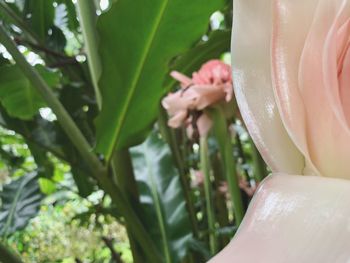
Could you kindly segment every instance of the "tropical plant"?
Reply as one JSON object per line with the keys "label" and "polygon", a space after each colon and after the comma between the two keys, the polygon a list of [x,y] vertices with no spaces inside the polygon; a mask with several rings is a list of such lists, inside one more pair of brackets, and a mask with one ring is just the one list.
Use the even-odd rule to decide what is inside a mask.
{"label": "tropical plant", "polygon": [[[240,223],[256,186],[267,174],[266,167],[245,129],[232,92],[232,82],[229,65],[223,66],[229,56],[232,3],[222,0],[133,0],[104,1],[68,0],[0,0],[0,123],[2,127],[0,141],[1,166],[6,176],[2,183],[0,215],[0,233],[2,240],[0,262],[21,262],[20,258],[8,248],[9,244],[19,252],[15,237],[37,215],[42,200],[61,195],[67,188],[75,194],[57,200],[52,206],[57,208],[73,199],[87,199],[99,192],[104,197],[78,216],[83,225],[94,215],[116,220],[126,228],[133,260],[137,263],[150,262],[205,262],[227,244]],[[218,98],[207,103],[192,105],[182,110],[187,117],[175,128],[167,126],[172,114],[161,100],[172,94],[190,94],[191,101],[209,98],[198,91],[207,89]],[[224,75],[201,83],[202,74],[215,74],[215,69],[201,65],[215,58],[214,64],[226,69]],[[123,262],[123,258],[114,250],[110,240],[104,240],[113,262]],[[205,135],[200,134],[203,116],[207,119]],[[186,88],[181,80],[186,74],[189,84]],[[78,219],[73,217],[67,220],[72,222]]]}

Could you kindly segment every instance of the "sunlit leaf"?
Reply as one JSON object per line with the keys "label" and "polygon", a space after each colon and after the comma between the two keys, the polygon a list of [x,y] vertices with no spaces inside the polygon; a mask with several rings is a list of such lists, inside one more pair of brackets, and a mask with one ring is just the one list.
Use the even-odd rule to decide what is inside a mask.
{"label": "sunlit leaf", "polygon": [[169,70],[168,65],[173,57],[188,50],[206,32],[210,15],[215,11],[223,7],[226,1],[221,0],[194,0],[190,1],[182,0],[156,0],[151,2],[142,0],[118,0],[109,11],[100,16],[98,22],[98,30],[100,37],[100,46],[99,51],[101,55],[103,71],[100,81],[103,102],[102,111],[96,122],[97,128],[97,151],[103,154],[109,159],[115,147],[120,149],[140,142],[150,130],[157,113],[159,100],[164,93],[163,81]]}

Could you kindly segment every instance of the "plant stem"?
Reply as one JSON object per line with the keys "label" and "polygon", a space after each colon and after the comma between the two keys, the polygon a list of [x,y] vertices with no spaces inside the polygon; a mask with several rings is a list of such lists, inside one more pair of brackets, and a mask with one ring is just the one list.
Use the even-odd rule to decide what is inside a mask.
{"label": "plant stem", "polygon": [[8,247],[1,243],[0,244],[0,262],[7,263],[23,263],[23,262],[19,256]]}
{"label": "plant stem", "polygon": [[211,110],[210,113],[213,120],[215,120],[214,125],[214,131],[217,139],[219,143],[220,152],[222,157],[226,175],[230,195],[234,209],[235,219],[238,227],[241,222],[244,215],[244,211],[241,193],[239,186],[236,168],[236,163],[233,157],[233,150],[232,139],[229,132],[227,123],[223,112],[221,108],[218,107]]}
{"label": "plant stem", "polygon": [[[224,149],[224,157],[223,155],[226,171],[229,191],[233,203],[236,223],[238,227],[242,221],[244,214],[244,208],[242,200],[241,191],[239,187],[238,178],[236,170],[236,166],[235,161],[233,157],[233,147],[230,135],[228,131],[227,131],[225,135],[225,139],[226,141]],[[227,130],[227,126],[226,125],[226,130]]]}
{"label": "plant stem", "polygon": [[204,190],[206,202],[207,217],[208,219],[209,237],[210,251],[213,256],[216,253],[218,248],[217,240],[215,228],[215,217],[213,207],[213,202],[211,186],[210,171],[210,166],[208,152],[208,145],[206,136],[202,136],[200,139],[200,156],[201,170],[203,174],[204,178]]}
{"label": "plant stem", "polygon": [[253,168],[255,180],[258,184],[260,182],[266,177],[267,173],[266,165],[260,154],[252,140],[250,140],[252,149]]}
{"label": "plant stem", "polygon": [[91,170],[91,172],[99,182],[101,187],[110,195],[113,201],[119,208],[121,212],[126,219],[133,227],[133,232],[139,243],[142,244],[145,251],[149,257],[159,261],[160,257],[157,249],[152,240],[149,236],[131,205],[122,193],[119,187],[113,184],[113,180],[108,177],[107,170],[92,151],[90,146],[68,113],[40,75],[26,60],[24,56],[20,53],[12,39],[7,34],[1,23],[0,26],[0,41],[12,56],[22,71],[33,85],[39,92],[48,105],[54,112],[61,126],[74,146],[75,146],[84,160]]}
{"label": "plant stem", "polygon": [[124,217],[126,222],[131,226],[130,230],[135,238],[142,247],[144,252],[148,258],[149,262],[164,262],[158,250],[153,241],[150,237],[147,231],[144,227],[140,219],[135,211],[132,206],[129,200],[125,198],[125,197],[119,186],[115,185],[110,179],[109,177],[104,174],[103,176],[99,178],[100,186],[105,192],[109,194],[112,199],[113,203],[117,205],[117,207]]}
{"label": "plant stem", "polygon": [[78,13],[85,42],[89,68],[95,92],[97,104],[99,109],[101,110],[102,104],[102,99],[98,85],[98,82],[102,71],[100,58],[98,52],[98,34],[96,28],[97,17],[96,12],[96,7],[93,1],[81,0],[77,0]]}
{"label": "plant stem", "polygon": [[[133,170],[131,157],[128,149],[125,150],[115,151],[111,163],[113,176],[117,185],[119,186],[125,196],[133,206],[133,208],[137,211],[139,203],[139,194]],[[142,252],[140,244],[137,243],[132,233],[132,228],[133,226],[126,222],[126,228],[129,239],[132,254],[134,263],[140,263],[144,261],[144,255]]]}
{"label": "plant stem", "polygon": [[[236,134],[235,139],[236,147],[238,148],[239,156],[241,160],[241,164],[246,164],[247,162],[244,153],[243,147],[239,134]],[[243,168],[242,168],[244,175],[244,176],[248,183],[250,181],[250,177],[248,172],[247,169]]]}
{"label": "plant stem", "polygon": [[17,48],[15,43],[6,32],[2,24],[0,27],[0,41],[11,55],[24,74],[38,91],[51,109],[52,109],[62,127],[71,141],[77,149],[83,158],[90,167],[97,175],[106,170],[105,169],[98,159],[93,153],[89,144],[68,113],[54,94],[51,88],[47,84],[36,70],[30,65],[22,54]]}
{"label": "plant stem", "polygon": [[127,198],[129,199],[131,203],[136,204],[139,202],[139,192],[137,187],[137,183],[135,177],[132,164],[132,160],[128,149],[123,150],[115,151],[111,162],[113,169],[114,176],[118,185],[122,190]]}
{"label": "plant stem", "polygon": [[191,193],[191,189],[188,175],[188,171],[186,169],[184,162],[183,157],[179,148],[179,144],[177,143],[175,134],[174,130],[168,127],[166,119],[167,119],[166,115],[165,110],[161,107],[159,111],[159,117],[158,121],[161,132],[169,146],[177,168],[178,168],[180,178],[181,186],[182,186],[186,203],[186,207],[190,218],[192,231],[195,238],[199,238],[199,232],[197,220],[196,213]]}
{"label": "plant stem", "polygon": [[[230,225],[229,218],[226,195],[218,190],[220,189],[221,183],[226,180],[224,171],[221,160],[220,161],[219,154],[214,153],[210,158],[211,162],[214,180],[214,184],[215,194],[214,202],[216,214],[216,220],[220,228],[226,227]],[[228,244],[230,240],[228,236],[219,237],[219,246],[224,247]]]}

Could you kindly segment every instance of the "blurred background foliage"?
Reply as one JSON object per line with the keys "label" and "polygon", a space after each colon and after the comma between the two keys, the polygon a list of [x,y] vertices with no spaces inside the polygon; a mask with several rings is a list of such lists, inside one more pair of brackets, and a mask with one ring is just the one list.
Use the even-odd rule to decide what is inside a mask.
{"label": "blurred background foliage", "polygon": [[[268,170],[247,133],[237,109],[232,117],[210,134],[208,154],[211,170],[209,183],[212,194],[210,201],[205,194],[203,178],[198,175],[201,166],[199,141],[186,136],[185,128],[172,130],[166,124],[168,116],[160,106],[160,99],[169,92],[178,89],[178,84],[168,75],[172,69],[190,75],[209,59],[219,59],[230,64],[230,32],[232,25],[232,2],[222,0],[156,0],[152,1],[106,0],[0,0],[0,24],[5,35],[11,36],[16,46],[68,113],[64,120],[38,88],[5,42],[4,34],[0,38],[0,114],[0,249],[0,262],[10,262],[6,253],[12,254],[20,262],[156,262],[204,262],[227,244],[239,225],[232,200],[229,194],[220,138],[228,132],[229,144],[228,152],[238,181],[243,181],[253,190],[267,174]],[[85,154],[69,132],[65,128],[67,118],[71,119],[78,130],[76,138],[82,135],[92,150]],[[213,201],[214,229],[209,226],[206,204]],[[242,187],[238,194],[245,210],[251,197]],[[216,248],[211,247],[210,236],[215,238]],[[86,156],[98,161],[98,165],[89,162]]]}

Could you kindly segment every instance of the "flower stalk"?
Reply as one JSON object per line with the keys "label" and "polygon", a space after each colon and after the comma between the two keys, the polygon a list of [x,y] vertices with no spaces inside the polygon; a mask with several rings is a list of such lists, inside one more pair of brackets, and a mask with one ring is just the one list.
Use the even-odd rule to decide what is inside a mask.
{"label": "flower stalk", "polygon": [[[166,123],[166,113],[162,107],[160,107],[159,112],[158,122],[160,130],[165,139],[170,147],[175,163],[179,171],[180,180],[182,187],[184,191],[184,195],[186,202],[186,207],[190,218],[193,234],[195,238],[199,238],[199,232],[197,218],[193,200],[191,192],[191,188],[188,173],[188,169],[186,169],[183,156],[186,156],[181,151],[176,141],[176,136],[174,130],[169,128]],[[185,137],[186,135],[182,136]]]}
{"label": "flower stalk", "polygon": [[215,225],[215,217],[212,194],[211,183],[210,165],[208,153],[208,144],[206,135],[200,138],[200,159],[201,171],[204,177],[204,191],[206,203],[207,217],[208,221],[209,237],[210,251],[213,256],[217,252],[218,248]]}
{"label": "flower stalk", "polygon": [[219,149],[223,160],[223,164],[226,176],[228,187],[229,192],[234,211],[236,225],[239,226],[243,218],[244,214],[244,208],[240,189],[237,174],[236,168],[236,164],[233,155],[233,147],[231,135],[230,135],[224,114],[220,107],[215,107],[210,110],[211,117],[214,121],[214,132],[219,144]]}

